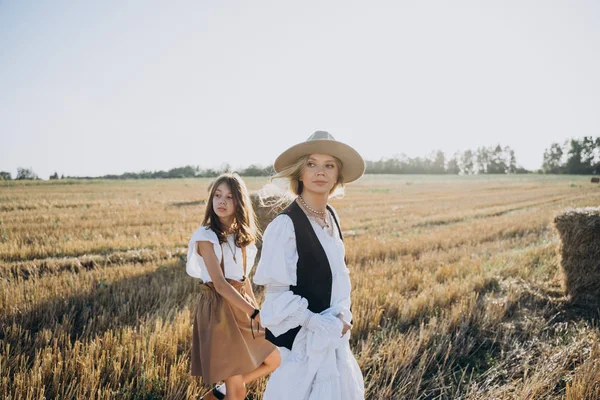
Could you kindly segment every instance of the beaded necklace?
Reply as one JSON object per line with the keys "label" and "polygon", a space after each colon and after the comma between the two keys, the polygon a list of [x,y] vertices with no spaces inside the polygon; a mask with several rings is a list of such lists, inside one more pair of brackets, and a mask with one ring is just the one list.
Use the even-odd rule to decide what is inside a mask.
{"label": "beaded necklace", "polygon": [[308,210],[313,213],[324,218],[325,218],[326,214],[326,211],[318,211],[312,208],[306,203],[301,195],[298,196],[298,197],[303,206]]}

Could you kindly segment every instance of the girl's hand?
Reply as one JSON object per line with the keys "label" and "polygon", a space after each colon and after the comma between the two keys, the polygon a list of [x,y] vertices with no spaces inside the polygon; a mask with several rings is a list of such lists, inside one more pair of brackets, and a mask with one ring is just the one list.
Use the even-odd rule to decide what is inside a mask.
{"label": "girl's hand", "polygon": [[341,337],[343,337],[352,327],[352,325],[346,322],[343,318],[344,317],[343,313],[339,313],[336,317],[340,319],[341,320],[343,324],[343,328],[341,333]]}

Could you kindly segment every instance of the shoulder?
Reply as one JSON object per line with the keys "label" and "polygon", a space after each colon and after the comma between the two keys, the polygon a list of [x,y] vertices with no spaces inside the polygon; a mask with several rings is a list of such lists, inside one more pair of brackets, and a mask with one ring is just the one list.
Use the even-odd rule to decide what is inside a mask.
{"label": "shoulder", "polygon": [[264,234],[264,238],[272,237],[276,236],[294,234],[294,225],[292,220],[290,216],[284,213],[282,213],[276,217],[268,224]]}
{"label": "shoulder", "polygon": [[285,214],[280,214],[268,225],[263,236],[262,250],[260,259],[254,279],[254,282],[261,285],[271,284],[288,285],[296,285],[296,266],[298,258],[295,233],[293,223],[290,217]]}
{"label": "shoulder", "polygon": [[218,238],[215,232],[208,226],[201,226],[193,233],[191,240],[196,242],[199,241],[208,241],[214,244],[218,244],[219,242]]}

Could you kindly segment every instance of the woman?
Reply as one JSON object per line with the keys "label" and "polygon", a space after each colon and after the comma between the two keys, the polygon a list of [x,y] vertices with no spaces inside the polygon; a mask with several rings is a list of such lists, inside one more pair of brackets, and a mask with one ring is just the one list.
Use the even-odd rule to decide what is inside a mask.
{"label": "woman", "polygon": [[280,155],[275,162],[276,178],[287,178],[291,192],[298,197],[269,224],[264,234],[261,259],[254,280],[258,284],[267,286],[261,316],[261,323],[266,329],[266,338],[280,348],[282,365],[271,375],[263,400],[295,399],[328,400],[345,400],[364,399],[363,377],[349,346],[349,339],[352,320],[350,295],[351,287],[349,272],[344,260],[345,251],[337,213],[328,203],[329,197],[344,184],[356,180],[364,173],[365,163],[361,156],[349,146],[337,141],[327,132],[317,131],[306,141],[290,148]]}
{"label": "woman", "polygon": [[215,388],[202,399],[223,399],[227,393],[227,399],[244,399],[246,395],[245,385],[275,370],[281,364],[278,349],[266,340],[263,333],[257,332],[259,321],[259,311],[248,275],[257,253],[254,243],[257,235],[255,217],[245,184],[237,174],[222,174],[209,187],[209,199],[202,224],[193,235],[189,243],[186,270],[189,275],[203,281],[194,317],[191,362],[193,376],[202,376],[204,383],[211,385],[223,380],[225,384]]}

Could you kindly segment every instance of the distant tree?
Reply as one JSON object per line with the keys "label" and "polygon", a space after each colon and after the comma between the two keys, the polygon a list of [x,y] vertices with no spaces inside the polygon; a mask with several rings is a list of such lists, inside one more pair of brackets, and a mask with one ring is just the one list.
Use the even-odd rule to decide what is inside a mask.
{"label": "distant tree", "polygon": [[203,171],[201,176],[204,177],[217,177],[220,173],[219,171],[212,169],[208,169]]}
{"label": "distant tree", "polygon": [[432,159],[431,164],[430,172],[434,174],[444,174],[445,172],[445,155],[442,151],[438,150]]}
{"label": "distant tree", "polygon": [[486,172],[490,174],[503,174],[507,173],[508,168],[504,159],[504,153],[502,148],[499,144],[492,150],[488,151],[488,163]]}
{"label": "distant tree", "polygon": [[0,180],[12,180],[12,177],[10,172],[1,171],[0,174]]}
{"label": "distant tree", "polygon": [[409,158],[408,163],[407,169],[409,173],[418,174],[423,174],[428,173],[431,165],[431,162],[429,158],[415,157],[417,158]]}
{"label": "distant tree", "polygon": [[461,157],[461,172],[466,175],[469,175],[475,173],[473,160],[474,156],[473,151],[469,149],[464,152]]}
{"label": "distant tree", "polygon": [[446,167],[446,173],[448,174],[452,174],[456,175],[460,173],[460,168],[459,164],[460,156],[460,152],[455,152],[452,157],[448,162],[447,166]]}
{"label": "distant tree", "polygon": [[572,138],[565,142],[562,146],[557,143],[552,143],[551,147],[545,150],[543,159],[542,170],[545,173],[587,174],[600,174],[600,137],[596,138],[590,136],[586,136],[582,138]]}
{"label": "distant tree", "polygon": [[507,146],[504,150],[508,155],[509,163],[508,169],[508,173],[512,174],[517,173],[517,166],[515,152],[511,148]]}
{"label": "distant tree", "polygon": [[239,171],[240,176],[266,176],[271,175],[272,168],[268,167],[262,167],[258,165],[254,164],[253,164],[249,166],[249,167]]}
{"label": "distant tree", "polygon": [[178,178],[195,177],[196,175],[196,168],[193,166],[187,165],[189,166],[174,168],[169,170],[167,174],[168,179],[169,178]]}
{"label": "distant tree", "polygon": [[476,172],[479,174],[483,174],[487,173],[488,169],[488,165],[490,161],[490,156],[487,148],[483,147],[479,147],[476,151],[476,162],[477,168]]}
{"label": "distant tree", "polygon": [[18,167],[17,170],[17,175],[16,180],[34,180],[39,179],[37,175],[31,168],[24,168]]}
{"label": "distant tree", "polygon": [[64,173],[63,175],[62,173],[60,179],[63,180],[61,179],[65,179]]}
{"label": "distant tree", "polygon": [[584,149],[582,141],[576,139],[572,139],[568,142],[570,147],[568,153],[566,165],[566,172],[570,174],[581,174],[585,173],[586,166],[582,159],[582,153]]}
{"label": "distant tree", "polygon": [[554,174],[561,173],[563,168],[562,162],[564,153],[563,148],[557,143],[552,143],[550,148],[544,151],[542,169],[544,173]]}
{"label": "distant tree", "polygon": [[388,159],[384,159],[383,166],[385,173],[390,174],[395,174],[402,173],[402,163],[399,155],[395,155]]}
{"label": "distant tree", "polygon": [[58,173],[56,172],[52,175],[50,175],[49,179],[51,180],[55,180],[59,179]]}
{"label": "distant tree", "polygon": [[378,162],[375,161],[365,160],[366,166],[366,173],[374,174],[381,173],[379,170],[378,166]]}
{"label": "distant tree", "polygon": [[159,170],[161,171],[157,171],[153,172],[152,177],[154,179],[164,179],[169,178],[169,174],[167,171]]}
{"label": "distant tree", "polygon": [[581,154],[581,160],[584,171],[583,173],[589,174],[593,174],[595,169],[596,159],[596,144],[594,138],[590,136],[585,136],[581,142],[582,147]]}

